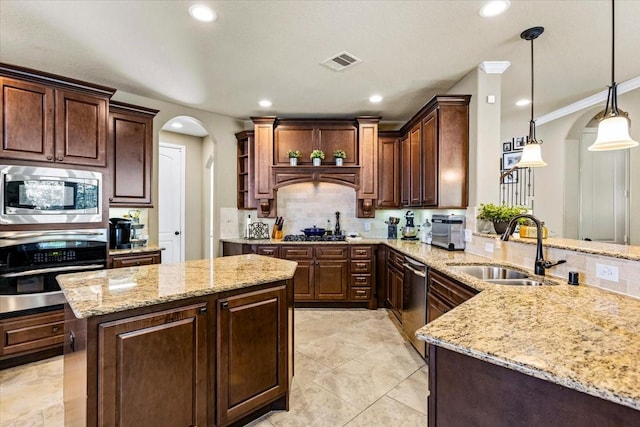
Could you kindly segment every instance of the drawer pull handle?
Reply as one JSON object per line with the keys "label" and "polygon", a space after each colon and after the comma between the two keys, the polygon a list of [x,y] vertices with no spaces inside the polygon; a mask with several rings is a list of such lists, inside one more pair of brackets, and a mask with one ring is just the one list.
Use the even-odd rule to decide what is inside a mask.
{"label": "drawer pull handle", "polygon": [[360,290],[356,291],[356,294],[359,295],[365,295],[366,293],[366,291],[363,291]]}
{"label": "drawer pull handle", "polygon": [[366,264],[361,263],[357,263],[359,264],[356,264],[358,268],[366,268]]}
{"label": "drawer pull handle", "polygon": [[358,255],[365,255],[366,253],[366,251],[362,250],[357,250],[356,253]]}
{"label": "drawer pull handle", "polygon": [[57,333],[59,331],[59,327],[57,326],[53,326],[52,331],[53,333]]}
{"label": "drawer pull handle", "polygon": [[356,277],[356,281],[359,282],[366,282],[366,278],[362,277]]}
{"label": "drawer pull handle", "polygon": [[75,335],[72,330],[71,332],[70,330],[69,339],[69,343],[71,351],[71,352],[75,352]]}

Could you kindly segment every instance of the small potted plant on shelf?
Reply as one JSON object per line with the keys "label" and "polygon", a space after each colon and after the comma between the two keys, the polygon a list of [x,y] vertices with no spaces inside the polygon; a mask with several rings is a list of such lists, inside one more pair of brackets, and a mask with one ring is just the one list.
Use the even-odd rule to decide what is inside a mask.
{"label": "small potted plant on shelf", "polygon": [[504,233],[510,220],[514,217],[522,213],[526,213],[529,209],[527,207],[519,206],[496,205],[492,203],[481,204],[479,213],[477,217],[479,219],[489,221],[493,223],[495,231],[498,235]]}
{"label": "small potted plant on shelf", "polygon": [[296,166],[297,164],[298,159],[301,157],[301,154],[299,150],[289,150],[288,153],[288,157],[290,161],[290,165],[292,166]]}
{"label": "small potted plant on shelf", "polygon": [[338,149],[334,151],[334,155],[335,161],[336,166],[341,166],[343,165],[343,161],[346,157],[346,153],[345,151],[341,149]]}
{"label": "small potted plant on shelf", "polygon": [[320,150],[313,150],[311,154],[310,155],[311,160],[312,159],[314,167],[315,166],[320,166],[321,162],[325,157],[324,151]]}

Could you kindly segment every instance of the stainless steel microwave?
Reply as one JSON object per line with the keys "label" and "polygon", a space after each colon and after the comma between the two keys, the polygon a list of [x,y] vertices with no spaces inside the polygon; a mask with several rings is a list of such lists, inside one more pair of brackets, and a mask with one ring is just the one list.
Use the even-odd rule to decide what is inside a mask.
{"label": "stainless steel microwave", "polygon": [[102,173],[91,171],[12,165],[0,165],[1,190],[0,195],[0,224],[87,223],[102,222]]}

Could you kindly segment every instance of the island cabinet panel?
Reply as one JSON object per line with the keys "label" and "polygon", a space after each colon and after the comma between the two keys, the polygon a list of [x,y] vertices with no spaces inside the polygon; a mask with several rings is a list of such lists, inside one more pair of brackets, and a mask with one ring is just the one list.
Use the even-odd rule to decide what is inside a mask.
{"label": "island cabinet panel", "polygon": [[582,427],[621,426],[637,426],[640,419],[640,411],[571,389],[509,369],[439,347],[430,345],[429,372],[428,426],[493,426],[497,427],[518,426],[578,426]]}
{"label": "island cabinet panel", "polygon": [[109,118],[109,142],[112,160],[112,180],[111,193],[109,200],[111,207],[126,206],[152,207],[151,188],[153,145],[153,118],[158,111],[121,103],[111,102]]}
{"label": "island cabinet panel", "polygon": [[0,149],[0,158],[42,161],[53,161],[54,151],[54,89],[46,85],[7,78],[0,77],[0,83],[2,92],[0,96],[0,112],[1,116],[0,131],[1,144]]}
{"label": "island cabinet panel", "polygon": [[182,307],[103,323],[98,326],[98,426],[111,426],[171,425],[175,426],[206,425],[209,400],[207,396],[208,351],[207,344],[207,303],[201,303]]}
{"label": "island cabinet panel", "polygon": [[216,391],[217,399],[217,425],[227,425],[284,396],[288,389],[287,358],[287,295],[285,285],[269,289],[226,298],[218,300],[217,321],[217,346],[218,350]]}

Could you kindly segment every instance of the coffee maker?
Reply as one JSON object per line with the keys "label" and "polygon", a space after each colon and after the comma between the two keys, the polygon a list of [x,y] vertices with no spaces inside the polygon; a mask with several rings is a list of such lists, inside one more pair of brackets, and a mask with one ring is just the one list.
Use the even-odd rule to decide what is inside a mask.
{"label": "coffee maker", "polygon": [[110,232],[109,245],[110,249],[129,249],[132,247],[131,240],[131,220],[123,218],[109,218]]}

